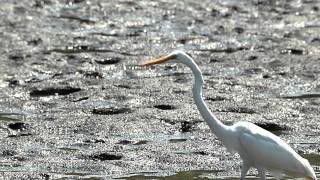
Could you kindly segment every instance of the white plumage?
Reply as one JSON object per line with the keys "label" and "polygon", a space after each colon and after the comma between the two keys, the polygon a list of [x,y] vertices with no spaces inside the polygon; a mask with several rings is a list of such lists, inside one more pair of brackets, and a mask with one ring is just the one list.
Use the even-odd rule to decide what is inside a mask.
{"label": "white plumage", "polygon": [[182,63],[188,66],[192,71],[194,75],[193,92],[193,97],[199,111],[202,116],[218,139],[231,151],[235,151],[239,154],[243,161],[243,165],[240,179],[244,179],[249,169],[253,167],[257,169],[261,179],[265,179],[265,174],[266,170],[270,171],[277,179],[282,173],[292,177],[302,177],[307,179],[316,180],[315,174],[309,162],[296,153],[291,147],[277,136],[270,132],[265,130],[254,124],[249,122],[239,122],[231,126],[225,125],[212,114],[204,101],[202,97],[202,86],[204,82],[203,79],[202,74],[199,68],[190,56],[181,51],[175,51],[170,54],[161,58],[145,62],[142,66],[146,66],[168,62]]}

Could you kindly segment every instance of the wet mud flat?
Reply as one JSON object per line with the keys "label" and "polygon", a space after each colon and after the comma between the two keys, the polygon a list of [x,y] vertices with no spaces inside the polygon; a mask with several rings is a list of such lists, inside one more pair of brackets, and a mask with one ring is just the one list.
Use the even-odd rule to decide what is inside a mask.
{"label": "wet mud flat", "polygon": [[[320,174],[320,127],[319,122],[320,106],[320,61],[319,57],[320,33],[320,3],[315,0],[274,0],[270,1],[256,0],[229,0],[196,2],[189,0],[179,2],[167,0],[159,1],[100,1],[70,0],[66,1],[50,0],[0,0],[0,136],[0,175],[1,179],[163,179],[238,179],[241,167],[239,156],[228,152],[210,131],[208,127],[200,117],[192,98],[191,89],[192,76],[190,70],[181,65],[163,65],[146,69],[139,66],[144,60],[165,54],[175,49],[185,49],[196,61],[205,75],[204,96],[213,113],[227,125],[241,120],[252,122],[280,136],[311,163],[318,175]],[[255,178],[253,169],[250,178]]]}

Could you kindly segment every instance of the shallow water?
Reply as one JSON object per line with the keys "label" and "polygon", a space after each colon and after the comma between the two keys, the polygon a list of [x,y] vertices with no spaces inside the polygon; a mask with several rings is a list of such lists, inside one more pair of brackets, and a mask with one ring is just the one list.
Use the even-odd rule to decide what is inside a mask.
{"label": "shallow water", "polygon": [[169,64],[146,68],[138,66],[145,60],[166,54],[174,49],[184,49],[193,57],[203,72],[205,82],[203,94],[212,112],[225,123],[230,124],[243,120],[263,125],[286,141],[311,162],[319,176],[319,141],[319,86],[319,24],[316,20],[320,18],[319,1],[294,1],[220,0],[213,3],[209,0],[196,2],[189,0],[179,2],[170,0],[156,1],[102,1],[68,0],[64,1],[40,0],[30,2],[25,0],[0,1],[0,95],[0,178],[35,179],[105,179],[113,178],[126,179],[236,179],[241,167],[239,156],[230,155],[202,120],[194,104],[191,92],[192,75],[190,70],[183,65]]}

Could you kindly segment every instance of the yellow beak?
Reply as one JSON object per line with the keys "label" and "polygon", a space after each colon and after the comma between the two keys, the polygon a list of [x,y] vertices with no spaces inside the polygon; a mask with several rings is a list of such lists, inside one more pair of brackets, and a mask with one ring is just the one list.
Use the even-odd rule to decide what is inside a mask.
{"label": "yellow beak", "polygon": [[175,55],[166,55],[168,56],[164,56],[157,59],[156,59],[149,60],[145,62],[140,66],[149,66],[151,65],[165,63],[167,61],[175,58]]}

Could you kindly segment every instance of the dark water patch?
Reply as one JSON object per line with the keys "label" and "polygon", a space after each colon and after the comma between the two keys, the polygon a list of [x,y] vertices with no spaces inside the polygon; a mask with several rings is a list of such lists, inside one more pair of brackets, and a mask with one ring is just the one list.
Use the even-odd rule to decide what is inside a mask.
{"label": "dark water patch", "polygon": [[33,134],[28,132],[23,132],[16,134],[12,134],[8,135],[8,137],[13,138],[27,136],[33,136]]}
{"label": "dark water patch", "polygon": [[13,150],[3,150],[1,154],[3,155],[1,156],[12,156],[17,155],[17,152]]}
{"label": "dark water patch", "polygon": [[245,107],[230,107],[224,110],[219,110],[219,112],[225,112],[240,113],[251,114],[255,114],[256,112],[255,110]]}
{"label": "dark water patch", "polygon": [[8,82],[8,86],[12,88],[16,87],[16,86],[20,85],[20,84],[19,80],[15,79],[11,79],[6,82]]}
{"label": "dark water patch", "polygon": [[111,160],[119,160],[123,158],[123,155],[117,154],[106,153],[102,153],[100,154],[94,154],[88,157],[91,158],[89,159],[96,160],[104,161]]}
{"label": "dark water patch", "polygon": [[248,48],[246,47],[226,47],[228,48],[220,49],[209,49],[211,48],[203,49],[196,50],[199,51],[205,52],[216,53],[234,53],[240,51],[248,50]]}
{"label": "dark water patch", "polygon": [[304,50],[300,49],[284,49],[283,51],[282,49],[280,53],[283,54],[288,54],[299,55],[303,55],[304,54]]}
{"label": "dark water patch", "polygon": [[210,14],[212,17],[217,17],[221,15],[221,13],[218,9],[212,8]]}
{"label": "dark water patch", "polygon": [[184,142],[188,140],[184,138],[183,138],[174,138],[167,140],[171,143],[175,143]]}
{"label": "dark water patch", "polygon": [[54,52],[65,54],[79,53],[90,52],[104,52],[102,53],[109,52],[113,52],[112,50],[106,49],[98,49],[98,48],[85,45],[76,45],[72,46],[67,46],[63,48],[57,48],[49,50],[48,51],[49,53]]}
{"label": "dark water patch", "polygon": [[217,58],[215,57],[213,58],[214,57],[210,58],[210,62],[209,60],[210,63],[215,63],[221,62],[225,61],[221,58]]}
{"label": "dark water patch", "polygon": [[87,143],[107,143],[102,139],[88,139],[83,142]]}
{"label": "dark water patch", "polygon": [[126,84],[116,84],[113,86],[126,89],[132,89],[132,87],[130,85]]}
{"label": "dark water patch", "polygon": [[95,47],[84,45],[75,45],[73,46],[67,46],[63,48],[55,48],[48,50],[43,53],[48,54],[49,54],[53,52],[65,54],[70,54],[87,53],[93,52],[100,53],[116,53],[127,56],[136,56],[138,55],[127,52],[120,52],[108,49],[106,49]]}
{"label": "dark water patch", "polygon": [[313,38],[311,41],[311,43],[316,45],[320,45],[320,38]]}
{"label": "dark water patch", "polygon": [[271,78],[271,75],[269,74],[264,74],[263,73],[262,78],[266,79]]}
{"label": "dark water patch", "polygon": [[108,65],[115,64],[119,63],[122,59],[119,57],[108,57],[108,58],[97,60],[95,60],[96,63],[104,65]]}
{"label": "dark water patch", "polygon": [[25,59],[25,55],[24,55],[21,53],[16,52],[8,55],[8,59],[15,61],[23,61]]}
{"label": "dark water patch", "polygon": [[201,155],[206,156],[204,155],[209,155],[209,153],[204,151],[193,151],[192,154]]}
{"label": "dark water patch", "polygon": [[181,129],[180,127],[181,132],[191,132],[196,122],[182,121],[181,124]]}
{"label": "dark water patch", "polygon": [[112,32],[112,33],[98,32],[89,33],[92,35],[104,36],[109,37],[117,37],[121,36],[121,34]]}
{"label": "dark water patch", "polygon": [[211,101],[215,102],[213,101],[223,101],[227,99],[221,96],[216,96],[214,97],[206,97],[205,100]]}
{"label": "dark water patch", "polygon": [[27,125],[25,123],[19,122],[15,122],[17,123],[11,123],[7,125],[8,127],[9,128],[13,130],[23,130],[27,129]]}
{"label": "dark water patch", "polygon": [[62,95],[67,95],[76,92],[81,91],[81,88],[72,87],[68,86],[64,87],[49,87],[42,89],[35,89],[30,92],[30,96],[35,97],[46,96],[57,95],[55,94]]}
{"label": "dark water patch", "polygon": [[117,142],[117,144],[126,145],[131,144],[134,142],[127,140],[119,140],[121,141]]}
{"label": "dark water patch", "polygon": [[141,145],[149,143],[149,141],[147,140],[141,140],[136,142],[132,145]]}
{"label": "dark water patch", "polygon": [[308,93],[301,93],[289,95],[282,96],[281,98],[290,99],[298,99],[313,98],[320,98],[320,92],[312,92]]}
{"label": "dark water patch", "polygon": [[246,74],[259,74],[263,72],[263,69],[261,68],[247,68],[249,69],[245,69],[244,72]]}
{"label": "dark water patch", "polygon": [[163,110],[172,110],[176,109],[176,107],[172,105],[161,104],[159,105],[154,105],[154,109],[155,108]]}
{"label": "dark water patch", "polygon": [[256,125],[268,131],[275,132],[279,132],[289,130],[289,128],[287,126],[283,125],[279,125],[275,123],[269,123],[263,122],[261,123],[253,123]]}
{"label": "dark water patch", "polygon": [[208,155],[210,154],[204,151],[193,151],[183,150],[182,151],[178,151],[174,152],[177,154],[192,155],[201,155],[206,156],[204,155]]}
{"label": "dark water patch", "polygon": [[132,109],[124,107],[123,108],[117,107],[112,107],[110,108],[96,108],[91,111],[93,114],[104,115],[112,115],[117,114],[132,113],[133,111]]}
{"label": "dark water patch", "polygon": [[73,152],[74,151],[78,151],[79,149],[75,147],[65,146],[66,147],[62,147],[56,148],[63,151]]}
{"label": "dark water patch", "polygon": [[109,33],[103,32],[95,32],[89,34],[94,35],[109,37],[135,37],[142,36],[140,35],[144,32],[141,30],[136,30],[131,32],[125,33],[119,33],[113,32]]}
{"label": "dark water patch", "polygon": [[59,16],[50,16],[48,17],[60,19],[65,19],[75,21],[79,21],[77,22],[88,24],[93,24],[97,22],[94,21],[84,17],[80,17],[75,15],[61,15]]}
{"label": "dark water patch", "polygon": [[87,95],[86,97],[82,97],[72,100],[72,102],[78,102],[86,100],[90,99],[89,98]]}
{"label": "dark water patch", "polygon": [[102,79],[103,78],[103,74],[101,72],[93,71],[89,71],[85,72],[81,72],[79,73],[83,73],[85,77],[93,78],[98,79]]}
{"label": "dark water patch", "polygon": [[244,28],[240,27],[236,27],[232,30],[239,34],[241,34],[246,30]]}
{"label": "dark water patch", "polygon": [[248,57],[247,60],[249,61],[253,61],[258,59],[258,56],[252,55]]}
{"label": "dark water patch", "polygon": [[36,38],[34,39],[29,40],[28,39],[27,44],[33,46],[37,46],[43,42],[44,41],[40,38]]}

